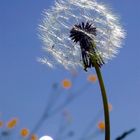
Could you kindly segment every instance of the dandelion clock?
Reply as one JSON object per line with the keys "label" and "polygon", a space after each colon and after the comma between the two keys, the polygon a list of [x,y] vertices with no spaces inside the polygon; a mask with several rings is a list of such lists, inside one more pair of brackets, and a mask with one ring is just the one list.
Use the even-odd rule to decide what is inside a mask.
{"label": "dandelion clock", "polygon": [[44,11],[42,23],[39,26],[39,35],[43,43],[43,48],[46,53],[45,57],[39,59],[40,62],[46,64],[50,67],[57,67],[62,66],[66,69],[75,69],[81,66],[86,71],[91,68],[95,68],[98,78],[99,83],[101,90],[103,102],[104,109],[105,123],[105,140],[110,140],[110,123],[109,118],[108,103],[105,88],[102,77],[101,72],[101,67],[105,64],[111,59],[118,53],[119,49],[122,45],[123,40],[125,37],[125,33],[121,25],[120,25],[118,17],[114,14],[112,12],[107,6],[94,0],[59,0],[48,10]]}

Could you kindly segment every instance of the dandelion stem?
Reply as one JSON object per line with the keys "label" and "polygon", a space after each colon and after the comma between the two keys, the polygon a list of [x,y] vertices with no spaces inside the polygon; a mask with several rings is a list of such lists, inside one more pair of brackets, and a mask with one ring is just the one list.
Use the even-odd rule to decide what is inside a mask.
{"label": "dandelion stem", "polygon": [[100,68],[96,63],[95,65],[95,69],[97,74],[100,87],[101,90],[103,103],[104,111],[105,126],[105,140],[110,140],[110,122],[109,115],[108,102],[105,88],[101,72]]}

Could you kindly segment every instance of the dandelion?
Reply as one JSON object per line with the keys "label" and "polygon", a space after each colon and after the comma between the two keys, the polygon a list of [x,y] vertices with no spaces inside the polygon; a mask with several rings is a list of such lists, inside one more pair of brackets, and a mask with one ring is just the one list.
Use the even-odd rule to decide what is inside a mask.
{"label": "dandelion", "polygon": [[99,130],[104,131],[105,129],[105,125],[104,121],[100,121],[98,124],[98,126],[97,126]]}
{"label": "dandelion", "polygon": [[31,136],[31,140],[38,140],[37,136],[34,134]]}
{"label": "dandelion", "polygon": [[22,130],[21,128],[20,135],[23,137],[27,137],[29,134],[29,130],[27,128],[23,128]]}
{"label": "dandelion", "polygon": [[96,82],[97,78],[96,75],[89,75],[88,78],[87,78],[89,82]]}
{"label": "dandelion", "polygon": [[100,86],[101,91],[102,95],[104,109],[105,123],[105,140],[110,140],[110,126],[109,115],[108,102],[107,98],[104,84],[100,69],[101,69],[102,65],[106,63],[115,56],[118,52],[118,48],[121,48],[122,42],[125,37],[125,33],[119,22],[118,17],[114,14],[111,11],[106,5],[99,3],[95,0],[58,0],[52,8],[44,12],[44,18],[42,23],[39,27],[40,31],[40,36],[44,44],[43,48],[47,54],[44,58],[40,58],[39,61],[48,65],[51,67],[62,66],[67,69],[74,69],[80,66],[86,71],[90,68],[95,68]]}
{"label": "dandelion", "polygon": [[65,87],[67,89],[71,87],[72,85],[71,81],[67,79],[65,79],[62,81],[62,85],[64,89]]}
{"label": "dandelion", "polygon": [[14,128],[17,124],[17,120],[18,122],[17,118],[14,118],[10,120],[7,124],[7,128],[12,129],[10,128]]}
{"label": "dandelion", "polygon": [[3,125],[3,121],[0,121],[0,129]]}
{"label": "dandelion", "polygon": [[[88,48],[81,47],[82,39],[79,42],[79,37],[85,35],[85,41],[87,37],[90,41],[86,42],[83,40],[86,45],[85,47],[92,42],[94,49],[92,47],[92,53],[96,52],[98,58],[97,62],[100,66],[108,61],[108,60],[113,58],[118,52],[118,48],[120,48],[125,35],[124,31],[120,25],[118,17],[111,12],[109,8],[103,4],[95,2],[97,1],[95,0],[60,0],[57,2],[55,2],[55,6],[52,7],[52,9],[46,10],[44,13],[44,18],[41,25],[39,25],[40,32],[40,36],[44,44],[43,48],[47,54],[44,58],[40,58],[39,61],[48,65],[51,67],[55,67],[61,65],[68,69],[75,68],[79,66],[88,65],[89,68],[91,62],[88,58]],[[75,37],[75,32],[78,32],[80,36]],[[74,44],[71,38],[75,41]],[[96,47],[93,45],[96,44]],[[82,50],[82,55],[81,53]]]}

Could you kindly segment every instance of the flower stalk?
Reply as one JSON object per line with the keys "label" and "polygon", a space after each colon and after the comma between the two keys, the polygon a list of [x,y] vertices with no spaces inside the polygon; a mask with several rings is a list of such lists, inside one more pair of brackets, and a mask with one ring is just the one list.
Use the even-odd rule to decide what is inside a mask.
{"label": "flower stalk", "polygon": [[105,88],[104,83],[101,72],[100,68],[97,64],[93,65],[95,66],[95,68],[97,75],[101,91],[103,104],[104,109],[104,113],[105,125],[105,140],[110,140],[110,121],[109,112],[108,105],[108,101]]}
{"label": "flower stalk", "polygon": [[[81,24],[76,25],[71,29],[70,34],[71,39],[76,43],[79,43],[81,49],[81,53],[83,64],[84,69],[86,72],[88,68],[94,67],[96,71],[100,87],[102,95],[103,105],[104,109],[105,127],[105,140],[110,140],[110,126],[109,113],[108,104],[105,87],[104,84],[102,76],[100,69],[103,64],[105,64],[102,58],[102,56],[99,52],[97,47],[96,46],[95,42],[95,38],[97,34],[96,31],[97,31],[95,26],[94,26],[88,22],[86,23],[82,22]],[[94,36],[93,38],[89,36],[89,34]]]}

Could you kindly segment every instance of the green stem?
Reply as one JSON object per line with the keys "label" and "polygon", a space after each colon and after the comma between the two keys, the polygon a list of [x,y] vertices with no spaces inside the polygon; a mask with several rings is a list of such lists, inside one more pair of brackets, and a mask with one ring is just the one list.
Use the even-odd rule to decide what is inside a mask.
{"label": "green stem", "polygon": [[105,124],[105,140],[110,140],[110,122],[109,115],[108,102],[105,88],[102,76],[100,69],[100,67],[99,66],[95,64],[95,69],[97,74],[100,87],[102,95],[103,104],[104,108],[104,112]]}

